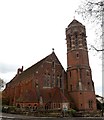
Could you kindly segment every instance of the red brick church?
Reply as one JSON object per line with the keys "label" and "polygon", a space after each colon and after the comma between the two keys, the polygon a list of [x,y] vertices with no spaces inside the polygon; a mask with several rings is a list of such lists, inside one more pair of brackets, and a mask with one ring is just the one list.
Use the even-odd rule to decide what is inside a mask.
{"label": "red brick church", "polygon": [[6,87],[3,92],[3,97],[7,100],[9,105],[14,105],[18,107],[29,107],[34,108],[42,106],[43,108],[48,109],[61,109],[65,108],[68,109],[72,108],[78,110],[82,110],[87,111],[91,110],[92,111],[96,110],[96,99],[95,95],[94,84],[92,80],[91,69],[89,63],[88,51],[87,47],[86,34],[85,26],[81,24],[81,23],[74,19],[68,26],[66,29],[66,33],[67,53],[67,70],[65,71],[54,51],[54,49],[52,53],[41,60],[27,69],[23,71],[23,67],[18,69],[16,75],[10,82],[6,84]]}

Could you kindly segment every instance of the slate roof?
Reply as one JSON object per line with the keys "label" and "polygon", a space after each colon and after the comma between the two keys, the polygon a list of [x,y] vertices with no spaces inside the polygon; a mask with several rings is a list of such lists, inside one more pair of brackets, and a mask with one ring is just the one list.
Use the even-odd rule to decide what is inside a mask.
{"label": "slate roof", "polygon": [[44,61],[48,56],[46,57],[35,64],[25,70],[20,74],[15,76],[9,83],[13,82],[12,83],[14,82],[15,83],[20,81],[32,75],[37,69]]}
{"label": "slate roof", "polygon": [[84,25],[75,19],[68,25],[68,29],[70,27],[76,26],[80,26],[85,27]]}
{"label": "slate roof", "polygon": [[33,72],[34,74],[36,70],[37,72],[38,67],[40,67],[46,59],[52,56],[53,54],[55,56],[62,67],[64,69],[57,57],[55,53],[53,51],[52,53],[41,60],[35,64],[25,70],[20,74],[15,76],[9,83],[6,83],[10,85],[10,83],[12,83],[16,84],[21,81],[28,77],[32,76]]}

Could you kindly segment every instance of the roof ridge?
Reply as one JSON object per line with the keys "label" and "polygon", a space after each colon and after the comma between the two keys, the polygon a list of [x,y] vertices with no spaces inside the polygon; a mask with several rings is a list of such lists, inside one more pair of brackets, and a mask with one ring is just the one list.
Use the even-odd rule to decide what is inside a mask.
{"label": "roof ridge", "polygon": [[[17,75],[16,73],[16,75],[10,82],[9,80],[9,84],[11,82],[12,83],[16,82],[17,83],[23,79],[21,78],[27,77],[29,74],[29,77],[32,73],[33,75],[33,72],[37,72],[36,71],[39,67],[40,66],[41,66],[44,61],[49,57],[53,55],[55,55],[56,58],[62,67],[64,69],[61,63],[56,55],[54,51],[53,52],[42,59],[31,66],[24,70],[21,74]],[[20,80],[17,80],[18,79]]]}
{"label": "roof ridge", "polygon": [[67,26],[69,27],[76,22],[76,23],[82,25],[80,26],[84,26],[82,23],[75,19],[71,20],[73,21]]}

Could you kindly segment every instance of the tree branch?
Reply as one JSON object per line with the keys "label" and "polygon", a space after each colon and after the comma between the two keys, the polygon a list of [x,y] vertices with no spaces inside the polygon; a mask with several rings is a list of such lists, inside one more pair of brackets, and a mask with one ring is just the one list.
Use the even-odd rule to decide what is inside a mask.
{"label": "tree branch", "polygon": [[103,6],[104,4],[102,1],[94,3],[94,2],[89,1],[87,2],[91,4]]}
{"label": "tree branch", "polygon": [[104,49],[99,49],[95,48],[92,44],[91,47],[93,48],[98,52],[104,51]]}

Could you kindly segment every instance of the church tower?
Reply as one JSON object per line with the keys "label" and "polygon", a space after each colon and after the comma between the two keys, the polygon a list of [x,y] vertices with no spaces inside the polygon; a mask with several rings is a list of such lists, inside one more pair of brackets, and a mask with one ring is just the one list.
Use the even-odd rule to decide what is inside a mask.
{"label": "church tower", "polygon": [[71,99],[74,104],[75,109],[80,110],[92,110],[90,111],[96,110],[96,99],[95,95],[94,84],[92,80],[91,67],[90,69],[88,54],[87,46],[86,35],[86,31],[85,26],[81,24],[81,23],[74,19],[68,26],[66,29],[66,33],[67,51],[67,69],[68,87],[68,91]]}

